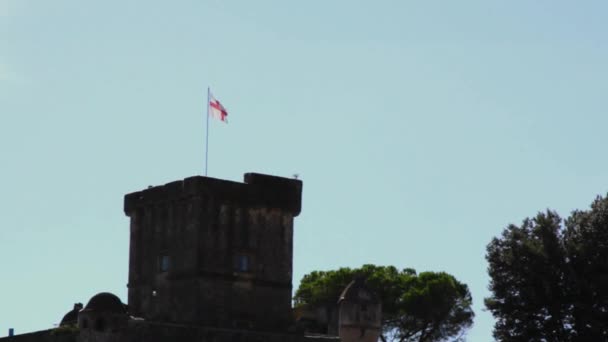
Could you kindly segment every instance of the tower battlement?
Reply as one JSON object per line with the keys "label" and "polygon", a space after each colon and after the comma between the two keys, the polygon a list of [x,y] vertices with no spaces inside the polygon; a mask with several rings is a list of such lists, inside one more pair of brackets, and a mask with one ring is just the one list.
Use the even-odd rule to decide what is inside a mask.
{"label": "tower battlement", "polygon": [[295,216],[299,215],[301,208],[302,180],[292,179],[256,173],[245,173],[243,183],[202,176],[195,176],[142,190],[125,195],[124,202],[124,210],[126,215],[130,214],[133,210],[150,205],[186,199],[203,194],[212,195],[216,200],[237,203],[252,206],[261,206],[289,211]]}

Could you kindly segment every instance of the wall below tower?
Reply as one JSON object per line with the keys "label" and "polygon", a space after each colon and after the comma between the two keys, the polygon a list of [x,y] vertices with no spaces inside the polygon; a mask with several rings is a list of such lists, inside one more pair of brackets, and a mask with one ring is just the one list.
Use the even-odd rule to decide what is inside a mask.
{"label": "wall below tower", "polygon": [[68,332],[62,332],[55,329],[42,331],[10,337],[0,338],[0,342],[131,342],[135,341],[156,342],[260,342],[339,342],[338,337],[324,336],[306,336],[302,334],[266,332],[257,332],[239,329],[224,329],[188,326],[176,324],[156,323],[131,320],[127,328],[119,332],[72,331]]}

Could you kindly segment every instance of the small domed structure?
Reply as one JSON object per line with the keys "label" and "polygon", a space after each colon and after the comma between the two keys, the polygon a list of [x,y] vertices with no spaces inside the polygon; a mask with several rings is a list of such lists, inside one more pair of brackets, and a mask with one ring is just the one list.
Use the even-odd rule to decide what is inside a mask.
{"label": "small domed structure", "polygon": [[339,309],[338,328],[341,341],[348,342],[360,341],[363,342],[377,342],[381,331],[381,303],[379,299],[365,284],[365,280],[361,277],[358,277],[348,285],[342,293],[338,301]]}
{"label": "small domed structure", "polygon": [[83,304],[81,303],[75,303],[73,309],[64,315],[59,325],[62,326],[72,325],[76,325],[78,320],[78,315],[79,311],[83,308]]}
{"label": "small domed structure", "polygon": [[99,312],[103,312],[126,313],[126,309],[125,305],[121,302],[120,298],[113,294],[108,292],[103,292],[97,294],[91,298],[84,309],[85,310],[91,310]]}
{"label": "small domed structure", "polygon": [[78,327],[86,331],[109,332],[114,332],[127,326],[128,316],[127,306],[114,294],[106,292],[102,292],[92,297],[84,308],[79,312],[78,319]]}

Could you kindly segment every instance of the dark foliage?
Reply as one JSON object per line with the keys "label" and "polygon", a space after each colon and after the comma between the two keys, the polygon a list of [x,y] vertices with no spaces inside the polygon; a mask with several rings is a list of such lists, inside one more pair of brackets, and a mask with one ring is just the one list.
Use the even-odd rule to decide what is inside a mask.
{"label": "dark foliage", "polygon": [[394,266],[365,265],[359,269],[342,268],[332,271],[315,271],[304,276],[294,298],[296,306],[303,305],[323,306],[330,307],[334,306],[342,290],[358,275],[362,275],[367,279],[366,284],[381,298],[383,315],[383,326],[382,341],[440,341],[459,338],[472,325],[474,314],[471,308],[472,300],[468,287],[446,273],[425,272],[418,274],[412,269],[397,270]]}
{"label": "dark foliage", "polygon": [[597,197],[588,211],[575,211],[564,221],[554,212],[539,213],[534,219],[525,219],[520,226],[510,225],[504,231],[501,237],[493,239],[487,248],[488,271],[491,278],[490,289],[493,295],[485,300],[485,304],[497,320],[494,329],[494,337],[501,341],[608,341],[608,198]]}

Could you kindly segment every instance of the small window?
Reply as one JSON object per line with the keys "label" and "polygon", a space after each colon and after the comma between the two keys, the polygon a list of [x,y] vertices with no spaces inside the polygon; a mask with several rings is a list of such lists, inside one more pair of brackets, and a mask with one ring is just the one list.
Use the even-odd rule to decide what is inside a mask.
{"label": "small window", "polygon": [[162,272],[166,272],[169,270],[170,264],[170,257],[167,255],[160,255],[159,260],[159,271]]}
{"label": "small window", "polygon": [[239,255],[237,258],[237,271],[242,272],[248,272],[250,269],[250,261],[248,256],[246,255]]}

